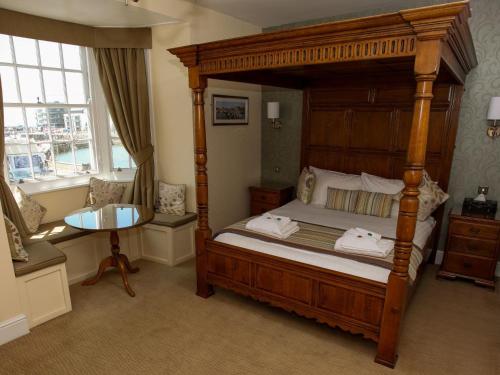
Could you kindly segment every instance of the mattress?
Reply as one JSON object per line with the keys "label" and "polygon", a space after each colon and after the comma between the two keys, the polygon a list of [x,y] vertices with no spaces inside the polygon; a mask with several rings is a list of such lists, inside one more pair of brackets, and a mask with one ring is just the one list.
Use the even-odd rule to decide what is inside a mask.
{"label": "mattress", "polygon": [[[287,259],[323,268],[380,282],[387,283],[390,271],[385,268],[335,256],[290,247],[244,236],[239,234],[225,233],[216,236],[216,241]],[[365,215],[352,214],[347,212],[327,209],[319,206],[304,204],[297,199],[271,212],[274,214],[291,217],[293,220],[348,230],[353,227],[361,227],[381,234],[385,237],[392,238],[396,237],[397,218],[383,218]],[[417,221],[414,244],[423,249],[435,225],[435,220],[431,217],[425,221]]]}

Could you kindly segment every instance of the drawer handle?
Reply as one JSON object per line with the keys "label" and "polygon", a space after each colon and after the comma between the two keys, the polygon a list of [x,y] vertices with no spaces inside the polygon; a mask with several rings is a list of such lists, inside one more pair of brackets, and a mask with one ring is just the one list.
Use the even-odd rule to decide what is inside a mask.
{"label": "drawer handle", "polygon": [[479,234],[481,230],[478,228],[477,228],[471,227],[473,228],[469,228],[469,232],[475,235]]}
{"label": "drawer handle", "polygon": [[464,268],[471,268],[472,266],[472,264],[468,262],[464,261],[463,264]]}

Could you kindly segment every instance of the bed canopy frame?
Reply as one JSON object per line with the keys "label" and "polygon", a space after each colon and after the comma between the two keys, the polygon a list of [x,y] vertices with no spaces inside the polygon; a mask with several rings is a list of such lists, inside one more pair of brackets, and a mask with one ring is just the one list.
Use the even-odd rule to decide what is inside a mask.
{"label": "bed canopy frame", "polygon": [[[393,368],[397,359],[397,346],[409,289],[408,269],[417,217],[419,187],[426,162],[429,127],[432,100],[440,83],[453,84],[460,95],[468,71],[478,65],[468,24],[470,9],[467,1],[463,1],[383,15],[325,24],[170,49],[189,70],[189,85],[193,93],[195,145],[196,191],[198,218],[196,236],[197,295],[206,298],[213,294],[213,285],[220,286],[353,333],[360,334],[378,343],[376,362]],[[398,217],[393,268],[386,284],[290,261],[213,241],[208,219],[207,150],[206,144],[204,98],[208,78],[245,82],[308,90],[344,82],[344,90],[360,75],[379,84],[381,90],[401,81],[412,81],[414,95],[408,128],[409,138],[403,176],[405,187]],[[447,189],[456,127],[443,136],[452,140],[440,147],[442,160],[439,184]],[[310,162],[309,154],[303,140],[302,165]],[[394,167],[385,177],[402,177]],[[453,113],[454,123],[459,122],[457,105]],[[372,90],[368,90],[368,102],[374,102]]]}

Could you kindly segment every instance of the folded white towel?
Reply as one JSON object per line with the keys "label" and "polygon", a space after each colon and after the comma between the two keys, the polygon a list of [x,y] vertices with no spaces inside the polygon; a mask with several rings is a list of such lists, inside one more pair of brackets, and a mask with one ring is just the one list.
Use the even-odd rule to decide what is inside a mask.
{"label": "folded white towel", "polygon": [[[299,230],[299,227],[297,223],[292,221],[288,218],[283,218],[288,220],[279,219],[279,220],[275,217],[270,216],[270,214],[265,214],[251,220],[247,223],[245,227],[247,229],[273,236],[282,239],[289,237],[292,234]],[[285,222],[288,221],[285,225],[281,221]]]}
{"label": "folded white towel", "polygon": [[380,240],[382,237],[382,235],[378,233],[371,231],[358,227],[356,227],[355,230],[360,234],[364,236],[375,238],[376,240]]}
{"label": "folded white towel", "polygon": [[394,249],[394,241],[385,239],[380,239],[378,240],[371,236],[365,235],[363,231],[360,231],[356,228],[352,228],[347,231],[335,242],[335,250],[351,253],[380,257],[385,257]]}
{"label": "folded white towel", "polygon": [[266,213],[262,215],[263,218],[267,220],[271,220],[281,229],[285,228],[291,221],[290,217],[281,216],[272,214],[270,213]]}

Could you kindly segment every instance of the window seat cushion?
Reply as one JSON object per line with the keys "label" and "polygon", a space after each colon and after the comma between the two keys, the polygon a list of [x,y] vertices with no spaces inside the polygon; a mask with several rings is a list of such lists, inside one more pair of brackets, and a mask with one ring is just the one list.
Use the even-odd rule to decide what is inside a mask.
{"label": "window seat cushion", "polygon": [[66,224],[63,220],[57,221],[40,225],[39,229],[36,233],[31,235],[29,239],[24,239],[23,244],[28,245],[43,241],[47,241],[52,244],[55,244],[66,241],[81,237],[87,235],[91,233],[90,231],[86,231],[74,228]]}
{"label": "window seat cushion", "polygon": [[198,215],[195,213],[186,212],[186,214],[182,216],[156,212],[154,218],[151,222],[151,224],[168,227],[175,228],[196,220]]}
{"label": "window seat cushion", "polygon": [[66,255],[59,250],[53,245],[47,241],[41,241],[24,246],[29,255],[29,262],[13,262],[15,275],[17,277],[25,275],[48,267],[66,262]]}

